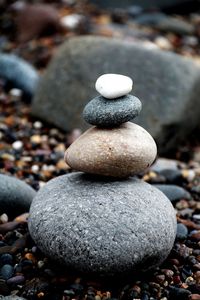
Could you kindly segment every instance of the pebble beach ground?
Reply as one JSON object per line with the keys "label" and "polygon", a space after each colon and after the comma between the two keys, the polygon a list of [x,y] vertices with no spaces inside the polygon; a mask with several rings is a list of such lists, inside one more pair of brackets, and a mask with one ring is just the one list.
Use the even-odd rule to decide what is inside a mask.
{"label": "pebble beach ground", "polygon": [[[80,274],[73,274],[63,267],[56,264],[43,255],[31,239],[28,231],[27,222],[28,214],[22,215],[13,220],[9,219],[5,213],[0,216],[0,295],[17,295],[29,300],[41,299],[50,300],[58,300],[83,299],[94,300],[119,299],[123,300],[128,299],[155,300],[153,299],[172,300],[176,299],[185,300],[200,300],[200,149],[193,135],[191,140],[179,147],[177,151],[170,154],[175,160],[165,161],[140,176],[146,181],[152,184],[172,184],[176,186],[168,191],[172,202],[177,212],[178,232],[176,241],[169,257],[159,268],[145,275],[135,274],[127,278],[119,279],[113,279],[89,278]],[[30,106],[22,101],[19,90],[13,89],[7,92],[2,80],[0,86],[0,173],[14,176],[26,182],[36,190],[42,187],[46,182],[55,177],[71,171],[63,159],[65,150],[81,133],[78,128],[67,134],[32,117],[30,113]],[[129,25],[133,29],[134,36],[130,36],[128,31],[121,30],[116,24],[128,24],[128,20],[128,15],[116,10],[112,15],[86,7],[76,6],[69,8],[63,6],[59,8],[60,14],[82,12],[86,9],[89,19],[93,25],[89,27],[87,22],[81,23],[81,27],[51,36],[33,40],[24,44],[13,42],[12,38],[7,32],[12,24],[8,22],[10,15],[5,13],[1,21],[1,30],[4,34],[4,38],[0,42],[0,46],[3,51],[16,53],[33,63],[40,69],[44,69],[53,54],[56,47],[69,37],[81,33],[95,33],[107,36],[122,36],[126,39],[140,39],[166,50],[170,50],[188,56],[192,56],[199,62],[199,17],[194,14],[186,18],[195,28],[195,34],[189,38],[173,33],[162,33],[156,29],[144,28],[138,33],[137,26]],[[178,189],[179,186],[186,190]]]}
{"label": "pebble beach ground", "polygon": [[[117,279],[106,280],[90,278],[86,278],[82,275],[72,274],[60,266],[56,265],[42,254],[30,238],[27,227],[27,214],[20,216],[14,220],[8,220],[6,214],[0,215],[0,294],[5,295],[15,294],[28,299],[93,299],[97,300],[104,299],[171,299],[200,299],[200,175],[200,167],[197,148],[193,148],[194,159],[186,162],[175,161],[179,168],[174,168],[174,162],[167,162],[168,172],[162,164],[141,175],[144,180],[153,184],[166,183],[175,184],[185,189],[190,193],[181,193],[177,190],[173,191],[171,195],[174,207],[177,211],[177,219],[179,223],[179,234],[169,257],[161,267],[146,275],[135,274],[129,278],[117,280]],[[31,117],[29,105],[23,103],[18,95],[12,90],[8,94],[1,88],[0,101],[0,172],[14,176],[25,181],[37,190],[45,184],[51,178],[71,172],[64,162],[63,158],[65,149],[81,132],[77,129],[67,135],[59,130],[43,123]],[[183,150],[177,152],[176,156],[187,157]]]}

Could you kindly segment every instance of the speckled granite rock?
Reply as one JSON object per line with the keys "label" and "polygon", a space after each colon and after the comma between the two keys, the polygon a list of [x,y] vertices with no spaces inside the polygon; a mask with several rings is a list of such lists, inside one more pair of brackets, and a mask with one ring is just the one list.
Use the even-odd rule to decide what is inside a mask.
{"label": "speckled granite rock", "polygon": [[158,143],[160,154],[165,152],[177,145],[178,141],[187,136],[199,123],[200,107],[199,103],[200,85],[200,69],[197,63],[192,60],[173,53],[165,51],[149,49],[143,45],[133,42],[110,38],[90,36],[83,36],[69,39],[63,44],[49,65],[40,84],[33,103],[32,110],[33,114],[66,130],[70,130],[74,128],[86,128],[86,123],[82,120],[81,115],[83,108],[88,101],[97,95],[94,89],[94,82],[101,74],[110,73],[118,73],[126,75],[132,78],[134,82],[134,93],[143,102],[143,109],[141,113],[134,121],[148,130]]}
{"label": "speckled granite rock", "polygon": [[95,125],[101,127],[113,127],[129,121],[136,117],[140,113],[142,106],[141,101],[137,98],[131,95],[127,95],[113,100],[109,100],[101,96],[96,97],[89,102],[85,107],[83,111],[83,119],[90,124]]}
{"label": "speckled granite rock", "polygon": [[73,169],[89,173],[97,174],[101,175],[119,177],[126,177],[137,173],[144,170],[152,164],[157,154],[157,148],[153,139],[147,131],[141,127],[131,122],[127,122],[118,127],[109,129],[93,127],[88,130],[75,141],[67,150],[65,154],[65,162],[73,168]]}
{"label": "speckled granite rock", "polygon": [[32,203],[30,211],[29,228],[31,236],[42,251],[47,255],[70,268],[87,273],[96,273],[104,275],[110,275],[131,272],[138,269],[143,270],[157,266],[167,257],[172,247],[176,234],[176,221],[174,208],[164,194],[150,185],[137,179],[115,180],[104,179],[81,173],[73,173],[58,177],[48,182],[37,194]]}
{"label": "speckled granite rock", "polygon": [[0,175],[0,214],[6,213],[11,219],[25,212],[28,212],[33,198],[36,194],[36,192],[28,185],[24,182],[14,177],[9,176],[1,174]]}

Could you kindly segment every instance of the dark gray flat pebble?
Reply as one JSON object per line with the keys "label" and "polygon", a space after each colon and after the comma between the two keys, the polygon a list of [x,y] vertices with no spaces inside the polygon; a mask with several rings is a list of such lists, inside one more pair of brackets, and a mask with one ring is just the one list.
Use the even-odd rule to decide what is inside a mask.
{"label": "dark gray flat pebble", "polygon": [[0,265],[2,266],[6,264],[12,265],[13,263],[13,256],[11,254],[7,253],[3,254],[0,256]]}
{"label": "dark gray flat pebble", "polygon": [[172,203],[178,201],[182,199],[191,200],[191,196],[190,193],[183,188],[175,185],[165,184],[155,184],[154,186],[156,187],[164,193],[169,199]]}
{"label": "dark gray flat pebble", "polygon": [[9,176],[1,174],[0,175],[0,214],[6,213],[11,219],[21,214],[29,211],[29,208],[33,198],[36,194],[36,193],[29,185],[22,181],[14,177]]}
{"label": "dark gray flat pebble", "polygon": [[12,277],[13,273],[14,273],[14,269],[11,265],[7,264],[5,264],[0,270],[0,276],[2,279],[7,280]]}
{"label": "dark gray flat pebble", "polygon": [[110,127],[117,126],[121,124],[129,121],[137,116],[141,112],[142,105],[139,99],[132,95],[128,95],[115,99],[110,100],[100,96],[96,97],[88,103],[85,107],[83,111],[83,119],[90,124],[102,127]]}
{"label": "dark gray flat pebble", "polygon": [[190,295],[191,295],[191,292],[190,291],[183,288],[173,287],[174,286],[169,286],[169,291],[170,291],[169,295],[169,299],[172,300],[176,300],[174,299],[181,300],[188,300]]}
{"label": "dark gray flat pebble", "polygon": [[181,241],[186,239],[188,235],[188,230],[186,226],[184,224],[178,223],[177,226],[177,230],[176,239]]}

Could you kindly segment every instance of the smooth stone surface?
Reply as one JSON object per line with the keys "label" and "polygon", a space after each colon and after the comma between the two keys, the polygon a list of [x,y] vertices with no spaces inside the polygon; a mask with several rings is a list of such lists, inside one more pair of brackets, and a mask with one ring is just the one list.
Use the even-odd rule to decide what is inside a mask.
{"label": "smooth stone surface", "polygon": [[122,0],[124,1],[118,0],[109,0],[105,1],[99,0],[91,0],[90,2],[94,3],[103,8],[106,8],[113,9],[117,7],[118,8],[123,8],[123,9],[132,5],[138,5],[146,9],[164,8],[168,8],[173,7],[177,5],[183,6],[186,4],[190,4],[194,2],[193,0],[150,0],[152,1],[146,0]]}
{"label": "smooth stone surface", "polygon": [[93,127],[88,130],[75,141],[65,152],[65,162],[74,169],[88,173],[96,174],[115,177],[126,177],[140,172],[144,170],[152,164],[157,154],[157,148],[155,142],[148,132],[141,127],[131,122],[127,122],[116,128],[109,129]]}
{"label": "smooth stone surface", "polygon": [[24,298],[20,297],[12,295],[13,296],[1,296],[0,294],[0,300],[27,300]]}
{"label": "smooth stone surface", "polygon": [[95,84],[95,87],[97,91],[98,92],[104,97],[110,99],[114,99],[129,94],[132,90],[133,82],[131,78],[123,75],[117,74],[102,74],[97,80]]}
{"label": "smooth stone surface", "polygon": [[39,81],[39,76],[36,70],[36,69],[23,59],[11,54],[2,54],[1,52],[0,57],[0,78],[4,79],[8,84],[15,88],[21,89],[24,93],[25,97],[31,98],[34,94]]}
{"label": "smooth stone surface", "polygon": [[9,280],[7,279],[11,278],[14,272],[14,270],[13,266],[12,266],[9,264],[5,264],[5,265],[1,267],[0,272],[0,278],[4,279],[5,280]]}
{"label": "smooth stone surface", "polygon": [[14,177],[9,176],[1,174],[0,175],[0,214],[6,213],[11,219],[23,213],[28,212],[33,198],[36,194],[35,190],[33,189],[28,185],[24,182]]}
{"label": "smooth stone surface", "polygon": [[61,176],[50,181],[38,192],[31,205],[29,223],[29,231],[37,246],[48,256],[67,266],[68,268],[86,273],[96,273],[104,275],[109,275],[127,273],[137,270],[146,270],[156,266],[165,260],[172,248],[176,234],[176,221],[174,208],[164,194],[152,186],[135,178],[131,178],[124,180],[110,180],[77,172]]}
{"label": "smooth stone surface", "polygon": [[182,241],[186,239],[187,239],[188,234],[188,230],[186,226],[184,224],[178,223],[177,226],[177,230],[176,239],[180,241]]}
{"label": "smooth stone surface", "polygon": [[163,192],[168,198],[173,203],[178,201],[182,199],[191,200],[191,196],[188,191],[183,188],[182,187],[170,184],[155,184],[154,186]]}
{"label": "smooth stone surface", "polygon": [[158,173],[162,171],[167,169],[174,170],[178,170],[178,166],[180,162],[176,160],[165,158],[158,158],[155,162],[151,167],[151,170],[155,172],[159,172]]}
{"label": "smooth stone surface", "polygon": [[107,99],[101,96],[96,97],[87,104],[83,111],[83,119],[90,124],[102,127],[108,127],[117,126],[130,120],[136,117],[141,111],[142,105],[139,99],[131,95],[127,95],[122,97],[118,98],[113,101]]}
{"label": "smooth stone surface", "polygon": [[164,32],[171,32],[176,34],[185,35],[191,35],[193,34],[195,29],[194,27],[195,26],[190,23],[183,20],[177,18],[171,17],[162,13],[158,13],[157,12],[153,13],[145,13],[134,19],[135,22],[141,25],[150,26]]}
{"label": "smooth stone surface", "polygon": [[186,140],[187,136],[199,123],[200,107],[199,103],[200,85],[200,67],[192,60],[173,53],[165,51],[150,49],[141,44],[123,40],[103,37],[87,36],[68,39],[59,49],[49,65],[43,78],[40,82],[32,107],[32,113],[36,116],[56,125],[65,130],[71,130],[75,128],[85,129],[87,125],[83,120],[81,115],[84,107],[88,101],[96,96],[96,92],[94,88],[94,80],[103,73],[119,73],[134,78],[134,94],[143,102],[143,108],[139,116],[134,121],[149,131],[151,135],[155,138],[159,148],[159,154],[168,153],[169,149],[175,148],[180,140]]}

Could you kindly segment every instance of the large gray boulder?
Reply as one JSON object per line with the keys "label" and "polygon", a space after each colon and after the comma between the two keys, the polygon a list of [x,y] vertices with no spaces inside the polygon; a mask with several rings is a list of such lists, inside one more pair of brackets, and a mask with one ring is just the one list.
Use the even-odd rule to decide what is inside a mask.
{"label": "large gray boulder", "polygon": [[177,229],[174,209],[170,202],[164,194],[150,185],[135,178],[120,180],[105,179],[77,172],[58,177],[48,182],[38,193],[32,203],[30,211],[29,228],[32,237],[38,246],[45,254],[72,269],[80,272],[107,275],[118,275],[138,270],[143,271],[156,266],[163,262],[172,249]]}
{"label": "large gray boulder", "polygon": [[158,143],[160,150],[165,151],[177,144],[178,139],[185,137],[199,123],[200,109],[199,101],[200,89],[200,68],[194,61],[175,54],[147,48],[143,45],[121,40],[101,37],[89,36],[73,38],[65,42],[58,51],[48,68],[40,84],[33,103],[32,110],[33,114],[66,130],[70,130],[77,127],[86,128],[86,123],[82,120],[81,113],[86,103],[92,98],[97,95],[94,86],[96,79],[101,75],[105,73],[120,73],[131,77],[134,81],[134,89],[133,93],[142,101],[144,107],[141,114],[133,121],[146,128],[151,133]]}

